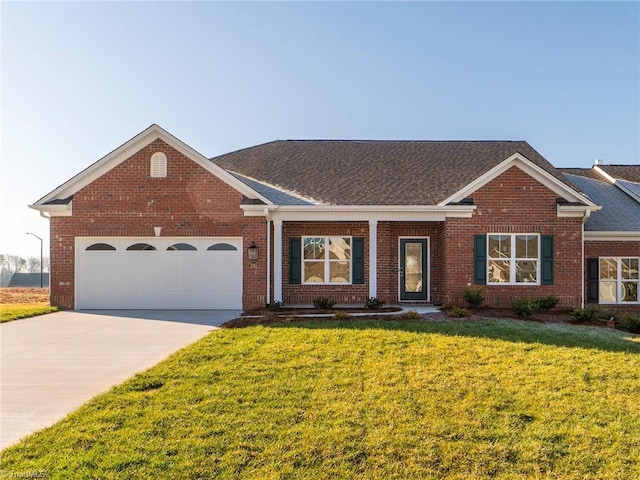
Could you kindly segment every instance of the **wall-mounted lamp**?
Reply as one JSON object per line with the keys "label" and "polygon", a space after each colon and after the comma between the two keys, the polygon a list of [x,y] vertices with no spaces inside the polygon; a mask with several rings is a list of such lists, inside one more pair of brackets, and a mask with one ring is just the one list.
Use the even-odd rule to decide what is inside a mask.
{"label": "wall-mounted lamp", "polygon": [[155,226],[157,227],[153,227],[154,231],[156,237],[160,237],[161,236],[162,228],[161,226]]}
{"label": "wall-mounted lamp", "polygon": [[258,259],[258,248],[255,243],[256,242],[252,242],[251,247],[250,245],[247,249],[248,255],[248,259],[251,261],[257,261]]}

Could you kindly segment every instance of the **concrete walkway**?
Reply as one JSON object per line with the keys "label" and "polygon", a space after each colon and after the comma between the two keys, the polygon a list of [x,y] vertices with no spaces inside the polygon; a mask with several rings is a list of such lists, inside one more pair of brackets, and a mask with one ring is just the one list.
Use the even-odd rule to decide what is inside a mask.
{"label": "concrete walkway", "polygon": [[159,362],[175,351],[197,340],[223,323],[240,315],[240,311],[66,311],[0,324],[0,449],[7,447],[28,434],[53,424],[98,394]]}

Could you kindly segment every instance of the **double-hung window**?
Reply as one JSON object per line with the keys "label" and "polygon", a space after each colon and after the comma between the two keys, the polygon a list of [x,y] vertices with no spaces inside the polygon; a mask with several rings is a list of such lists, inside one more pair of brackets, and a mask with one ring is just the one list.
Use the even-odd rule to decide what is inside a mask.
{"label": "double-hung window", "polygon": [[314,237],[302,237],[303,257],[303,283],[308,284],[351,284],[352,256],[351,251],[352,241],[352,237],[314,236]]}
{"label": "double-hung window", "polygon": [[488,284],[540,284],[540,235],[536,234],[488,234],[487,241],[487,248]]}
{"label": "double-hung window", "polygon": [[599,262],[599,303],[639,303],[639,298],[638,293],[640,286],[640,278],[639,271],[640,257],[600,257]]}

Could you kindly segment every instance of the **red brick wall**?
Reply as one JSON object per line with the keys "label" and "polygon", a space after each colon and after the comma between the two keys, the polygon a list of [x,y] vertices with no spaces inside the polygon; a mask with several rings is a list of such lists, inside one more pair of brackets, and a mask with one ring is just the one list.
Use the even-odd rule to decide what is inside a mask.
{"label": "red brick wall", "polygon": [[[76,236],[154,236],[153,226],[163,226],[162,236],[221,236],[244,237],[243,265],[243,303],[245,307],[264,305],[266,289],[266,262],[263,255],[257,268],[247,268],[246,247],[254,241],[262,252],[266,252],[266,229],[264,217],[244,217],[240,205],[243,195],[162,141],[156,140],[75,194],[73,198],[73,215],[69,217],[51,217],[51,304],[64,308],[74,308],[74,248]],[[159,150],[167,155],[167,178],[150,178],[150,156]]]}
{"label": "red brick wall", "polygon": [[557,218],[556,195],[515,166],[471,195],[478,208],[471,219],[450,219],[445,222],[443,242],[444,250],[443,294],[441,300],[446,305],[466,305],[461,294],[466,285],[473,285],[474,265],[473,240],[475,234],[500,233],[536,233],[542,235],[554,235],[554,284],[535,286],[516,285],[512,286],[481,286],[485,295],[485,305],[507,307],[513,297],[532,298],[553,294],[560,297],[561,306],[570,307],[580,306],[582,291],[581,275],[582,269],[582,224],[580,218]]}

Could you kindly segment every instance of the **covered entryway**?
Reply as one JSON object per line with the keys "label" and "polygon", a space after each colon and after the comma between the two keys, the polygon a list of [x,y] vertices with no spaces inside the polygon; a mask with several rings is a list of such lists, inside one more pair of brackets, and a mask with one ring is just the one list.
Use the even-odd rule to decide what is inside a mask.
{"label": "covered entryway", "polygon": [[213,237],[77,237],[75,263],[76,309],[242,309],[242,238]]}

